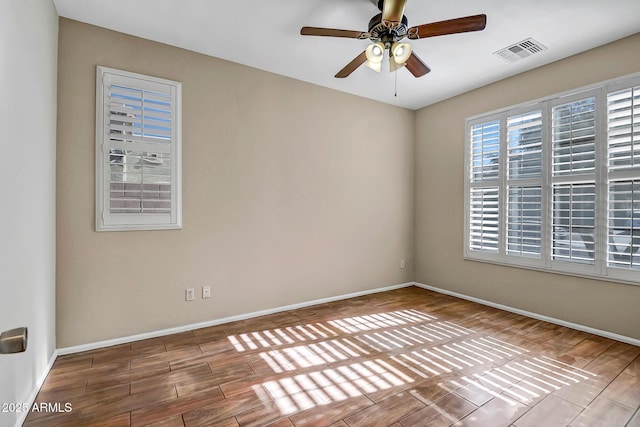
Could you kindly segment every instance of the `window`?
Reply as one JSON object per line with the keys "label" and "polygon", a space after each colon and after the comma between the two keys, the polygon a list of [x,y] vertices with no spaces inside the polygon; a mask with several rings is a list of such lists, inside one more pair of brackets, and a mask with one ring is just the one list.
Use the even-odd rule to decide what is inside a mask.
{"label": "window", "polygon": [[551,182],[552,188],[553,234],[552,245],[553,259],[557,261],[591,264],[595,264],[595,231],[596,209],[595,187],[596,151],[596,102],[595,97],[580,98],[570,102],[561,100],[559,105],[552,104],[551,136],[552,164]]}
{"label": "window", "polygon": [[498,189],[499,167],[500,130],[498,121],[492,121],[473,126],[471,130],[472,168],[472,187],[470,197],[470,245],[475,250],[485,252],[497,253],[499,236],[498,222],[499,210],[499,193]]}
{"label": "window", "polygon": [[608,195],[607,199],[608,215],[608,238],[610,242],[607,248],[607,260],[610,265],[629,270],[640,270],[640,85],[609,92],[607,96],[607,131],[608,151],[607,155],[608,175]]}
{"label": "window", "polygon": [[508,175],[507,180],[507,199],[506,253],[514,256],[540,258],[542,211],[541,197],[542,155],[542,110],[532,110],[506,117],[506,146]]}
{"label": "window", "polygon": [[465,179],[466,183],[465,258],[469,259],[640,284],[640,75],[637,74],[570,93],[558,95],[519,106],[471,118],[466,121]]}
{"label": "window", "polygon": [[102,67],[97,67],[96,145],[96,230],[103,231],[170,229],[181,228],[181,83]]}

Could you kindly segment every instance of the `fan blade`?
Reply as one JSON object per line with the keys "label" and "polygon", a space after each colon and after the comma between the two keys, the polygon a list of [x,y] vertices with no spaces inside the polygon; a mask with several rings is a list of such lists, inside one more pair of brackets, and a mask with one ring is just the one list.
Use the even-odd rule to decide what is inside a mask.
{"label": "fan blade", "polygon": [[364,39],[368,38],[369,34],[365,32],[349,30],[334,29],[313,27],[302,27],[300,33],[302,35],[315,36],[319,36],[340,37],[347,38]]}
{"label": "fan blade", "polygon": [[387,21],[393,23],[397,23],[401,22],[403,17],[406,4],[406,0],[383,0],[382,16],[382,20]]}
{"label": "fan blade", "polygon": [[334,76],[337,78],[345,78],[347,77],[360,66],[367,61],[366,51],[364,51],[348,64]]}
{"label": "fan blade", "polygon": [[484,30],[486,23],[486,14],[477,15],[471,16],[448,20],[425,24],[409,28],[408,33],[408,39],[415,39],[431,37],[452,34]]}
{"label": "fan blade", "polygon": [[431,71],[429,67],[413,52],[406,62],[406,68],[417,78],[421,77]]}

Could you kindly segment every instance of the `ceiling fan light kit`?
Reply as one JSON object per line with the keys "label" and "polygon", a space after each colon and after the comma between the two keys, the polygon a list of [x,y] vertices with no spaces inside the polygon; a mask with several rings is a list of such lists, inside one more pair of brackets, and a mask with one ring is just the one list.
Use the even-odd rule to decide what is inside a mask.
{"label": "ceiling fan light kit", "polygon": [[412,53],[412,49],[410,45],[406,43],[402,43],[396,42],[391,46],[390,51],[390,72],[393,72],[400,68],[404,67],[407,61]]}
{"label": "ceiling fan light kit", "polygon": [[392,55],[397,62],[404,62],[408,59],[411,54],[411,46],[406,43],[394,43],[391,48]]}
{"label": "ceiling fan light kit", "polygon": [[364,64],[368,67],[379,73],[381,71],[381,67],[384,56],[385,47],[382,42],[377,42],[372,44],[371,44],[366,48],[365,52],[367,60],[368,61]]}
{"label": "ceiling fan light kit", "polygon": [[444,35],[484,30],[486,23],[486,14],[476,15],[408,27],[408,20],[404,13],[407,0],[380,0],[377,7],[382,11],[370,20],[368,32],[314,27],[302,27],[300,35],[337,37],[359,39],[368,39],[374,42],[335,75],[336,78],[345,78],[363,64],[380,73],[385,50],[389,50],[390,68],[391,73],[405,66],[417,78],[429,73],[430,69],[413,51],[409,44],[399,42],[406,37],[413,40]]}

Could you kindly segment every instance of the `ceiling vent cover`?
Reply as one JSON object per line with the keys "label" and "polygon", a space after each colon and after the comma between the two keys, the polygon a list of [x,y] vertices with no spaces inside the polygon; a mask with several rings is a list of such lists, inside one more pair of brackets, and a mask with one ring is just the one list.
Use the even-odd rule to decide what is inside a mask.
{"label": "ceiling vent cover", "polygon": [[544,45],[531,38],[527,39],[502,49],[493,54],[510,63],[513,63],[532,55],[548,49]]}

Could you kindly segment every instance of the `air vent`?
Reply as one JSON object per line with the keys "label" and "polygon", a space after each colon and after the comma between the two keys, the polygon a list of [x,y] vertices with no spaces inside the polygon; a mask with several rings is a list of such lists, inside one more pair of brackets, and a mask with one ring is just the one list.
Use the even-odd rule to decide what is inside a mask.
{"label": "air vent", "polygon": [[545,46],[531,38],[527,39],[502,49],[493,54],[510,63],[513,63],[537,53],[547,50]]}

